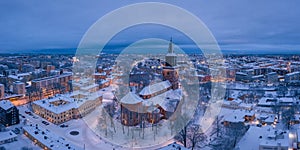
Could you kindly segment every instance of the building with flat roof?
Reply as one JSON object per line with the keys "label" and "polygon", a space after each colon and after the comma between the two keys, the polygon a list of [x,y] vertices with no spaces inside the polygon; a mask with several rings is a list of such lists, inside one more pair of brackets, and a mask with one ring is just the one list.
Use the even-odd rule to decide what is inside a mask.
{"label": "building with flat roof", "polygon": [[102,103],[102,95],[97,92],[91,93],[84,93],[77,91],[74,92],[70,94],[60,94],[55,96],[51,98],[40,100],[33,102],[32,107],[34,112],[38,115],[55,124],[60,124],[64,122],[68,121],[72,119],[80,118],[86,115],[91,112]]}
{"label": "building with flat roof", "polygon": [[33,87],[37,89],[50,89],[54,87],[56,85],[54,84],[59,84],[59,85],[64,87],[66,91],[68,91],[70,90],[69,81],[72,80],[72,73],[70,72],[66,72],[68,73],[63,73],[59,75],[53,76],[37,79],[32,80],[32,87]]}
{"label": "building with flat roof", "polygon": [[13,83],[13,93],[16,94],[25,95],[26,94],[25,83],[18,81],[17,81]]}
{"label": "building with flat roof", "polygon": [[2,100],[1,102],[0,100],[0,123],[6,126],[10,126],[15,124],[19,124],[20,120],[19,119],[19,111],[16,106],[13,105],[10,101],[6,100]]}
{"label": "building with flat roof", "polygon": [[25,136],[26,136],[36,144],[42,148],[42,149],[47,150],[83,150],[83,149],[70,143],[70,142],[61,137],[57,136],[57,135],[52,133],[48,130],[44,129],[40,127],[28,126],[24,127],[23,126],[23,131]]}
{"label": "building with flat roof", "polygon": [[16,141],[17,141],[17,136],[14,132],[10,131],[3,131],[5,132],[0,132],[0,145],[3,144],[10,143]]}
{"label": "building with flat roof", "polygon": [[295,82],[299,82],[300,78],[300,72],[296,71],[298,72],[295,72],[289,73],[284,76],[284,80],[286,83]]}

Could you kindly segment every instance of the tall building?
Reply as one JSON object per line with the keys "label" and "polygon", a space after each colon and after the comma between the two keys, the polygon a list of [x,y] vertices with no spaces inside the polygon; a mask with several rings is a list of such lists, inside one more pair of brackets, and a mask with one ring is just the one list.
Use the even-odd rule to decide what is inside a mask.
{"label": "tall building", "polygon": [[6,100],[2,100],[1,102],[0,100],[0,123],[6,126],[10,126],[16,124],[18,124],[20,122],[19,117],[19,111],[16,106],[13,105],[10,101]]}
{"label": "tall building", "polygon": [[55,76],[48,77],[36,79],[32,80],[32,87],[33,87],[37,89],[50,89],[54,87],[56,85],[54,84],[58,84],[63,87],[67,89],[65,90],[68,91],[70,90],[69,86],[69,82],[72,78],[72,73],[66,72],[68,73],[63,73],[59,75]]}
{"label": "tall building", "polygon": [[0,99],[3,99],[5,96],[5,86],[2,84],[0,84]]}
{"label": "tall building", "polygon": [[18,81],[17,81],[13,83],[13,93],[16,94],[20,94],[25,95],[26,93],[25,87],[25,83]]}
{"label": "tall building", "polygon": [[49,73],[53,70],[55,70],[55,66],[51,65],[47,65],[46,69],[47,71],[47,73]]}
{"label": "tall building", "polygon": [[168,52],[166,56],[165,55],[166,62],[166,66],[171,66],[173,67],[177,65],[177,56],[174,52],[173,48],[172,37],[169,44]]}
{"label": "tall building", "polygon": [[23,73],[28,72],[34,72],[35,70],[35,66],[34,66],[30,64],[26,64],[22,65],[22,68],[21,69]]}
{"label": "tall building", "polygon": [[167,55],[165,56],[166,62],[165,67],[163,67],[163,71],[162,71],[164,79],[165,80],[169,80],[172,85],[172,89],[178,89],[179,87],[179,78],[177,66],[177,55],[174,53],[172,39],[170,41]]}
{"label": "tall building", "polygon": [[[176,94],[175,89],[179,89],[179,76],[178,71],[177,60],[176,62],[177,56],[173,51],[172,38],[169,44],[168,53],[165,57],[166,59],[166,63],[162,70],[163,80],[165,80],[154,84],[151,84],[145,87],[136,95],[133,90],[127,94],[120,100],[121,106],[121,122],[123,125],[130,126],[142,125],[147,122],[153,124],[157,123],[163,119],[169,119],[176,110],[179,103],[181,99],[181,94]],[[143,73],[143,76],[137,76],[136,75],[137,81],[142,79],[141,77],[149,75],[147,73]],[[135,77],[131,75],[130,78]]]}

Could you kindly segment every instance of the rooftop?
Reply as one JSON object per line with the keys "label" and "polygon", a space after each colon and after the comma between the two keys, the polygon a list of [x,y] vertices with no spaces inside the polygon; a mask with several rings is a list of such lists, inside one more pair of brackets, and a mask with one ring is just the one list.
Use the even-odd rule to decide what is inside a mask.
{"label": "rooftop", "polygon": [[82,148],[76,146],[69,143],[71,142],[67,141],[61,137],[59,137],[56,135],[40,127],[26,126],[27,127],[23,127],[23,129],[40,142],[44,145],[52,149],[59,150],[81,150]]}
{"label": "rooftop", "polygon": [[249,130],[248,130],[244,136],[239,142],[237,146],[238,148],[242,150],[246,150],[259,149],[259,146],[276,146],[280,143],[281,146],[284,147],[288,147],[289,145],[289,141],[288,132],[280,131],[282,130],[277,130],[270,126],[257,127],[255,126],[250,126]]}
{"label": "rooftop", "polygon": [[171,83],[167,80],[165,81],[164,81],[157,83],[147,86],[141,90],[142,91],[138,94],[143,95],[150,95],[157,92],[161,91],[170,87],[171,87]]}
{"label": "rooftop", "polygon": [[58,78],[63,77],[70,76],[73,74],[71,72],[67,72],[60,75],[57,75],[43,78],[35,79],[31,81],[33,82],[37,82],[45,80],[49,80],[54,78]]}
{"label": "rooftop", "polygon": [[[75,93],[60,95],[56,95],[56,96],[49,99],[38,100],[38,101],[33,102],[33,103],[42,107],[56,114],[59,114],[74,108],[78,108],[87,101],[94,100],[97,98],[102,96],[103,95],[98,92],[90,93],[82,93],[78,91],[73,92]],[[57,103],[60,102],[62,103]]]}
{"label": "rooftop", "polygon": [[1,101],[0,102],[0,107],[4,109],[5,110],[7,110],[15,106],[8,100],[3,100]]}
{"label": "rooftop", "polygon": [[6,131],[4,132],[0,132],[0,141],[4,141],[10,139],[15,138],[18,136],[16,134],[11,131]]}

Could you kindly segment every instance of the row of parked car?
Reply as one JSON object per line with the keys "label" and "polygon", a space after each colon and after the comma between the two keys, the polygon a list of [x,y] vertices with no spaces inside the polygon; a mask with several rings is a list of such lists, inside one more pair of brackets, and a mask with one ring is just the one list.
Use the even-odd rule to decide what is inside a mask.
{"label": "row of parked car", "polygon": [[47,125],[51,124],[46,121],[42,121],[43,124]]}

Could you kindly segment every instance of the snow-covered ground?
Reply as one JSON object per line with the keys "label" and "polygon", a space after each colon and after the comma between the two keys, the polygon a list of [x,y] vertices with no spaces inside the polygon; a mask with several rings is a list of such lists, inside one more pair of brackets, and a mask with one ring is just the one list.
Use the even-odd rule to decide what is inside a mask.
{"label": "snow-covered ground", "polygon": [[[288,130],[286,131],[274,128],[271,126],[262,126],[264,127],[251,126],[244,136],[243,137],[239,142],[236,148],[240,149],[241,150],[258,150],[260,144],[265,145],[273,145],[277,146],[278,142],[279,143],[283,146],[290,146],[292,145],[290,139],[291,136]],[[274,132],[280,134],[279,132],[283,132],[283,138],[271,139],[269,138],[274,135]]]}
{"label": "snow-covered ground", "polygon": [[[36,145],[22,133],[20,133],[19,135],[18,133],[17,141],[16,141],[9,143],[8,143],[1,145],[0,146],[1,148],[2,146],[7,150],[21,150],[23,147],[30,148],[33,150],[38,150],[42,149],[40,147]],[[0,133],[1,135],[1,131]]]}
{"label": "snow-covered ground", "polygon": [[[19,125],[12,126],[7,129],[13,129],[19,127],[26,126],[25,123],[28,125],[32,124],[33,125],[37,125],[42,128],[46,129],[50,132],[58,136],[63,138],[68,141],[72,144],[81,148],[84,148],[88,150],[98,149],[105,150],[109,150],[116,149],[114,150],[123,149],[131,149],[127,148],[107,142],[105,139],[94,133],[94,131],[89,127],[93,127],[97,126],[98,120],[94,117],[99,115],[101,108],[99,107],[95,110],[81,119],[75,119],[64,123],[62,123],[69,126],[63,128],[58,125],[52,124],[50,121],[48,125],[43,124],[42,121],[48,121],[33,113],[30,115],[24,112],[29,112],[29,104],[20,106],[18,108],[21,115],[26,118],[20,117],[21,121]],[[33,150],[41,149],[41,148],[33,144],[33,142],[23,135],[22,131],[18,137],[18,141],[12,143],[1,145],[0,146],[4,146],[5,148],[14,150],[17,149],[21,149],[22,147],[26,147],[33,148]],[[109,87],[99,91],[99,93],[103,94],[103,104],[112,102],[113,97],[114,97],[112,92],[113,88]],[[144,149],[156,149],[165,146],[175,141],[171,139],[163,143],[158,140],[157,141],[159,145],[151,146]],[[77,135],[71,135],[70,132],[72,131],[77,131],[80,133]]]}

